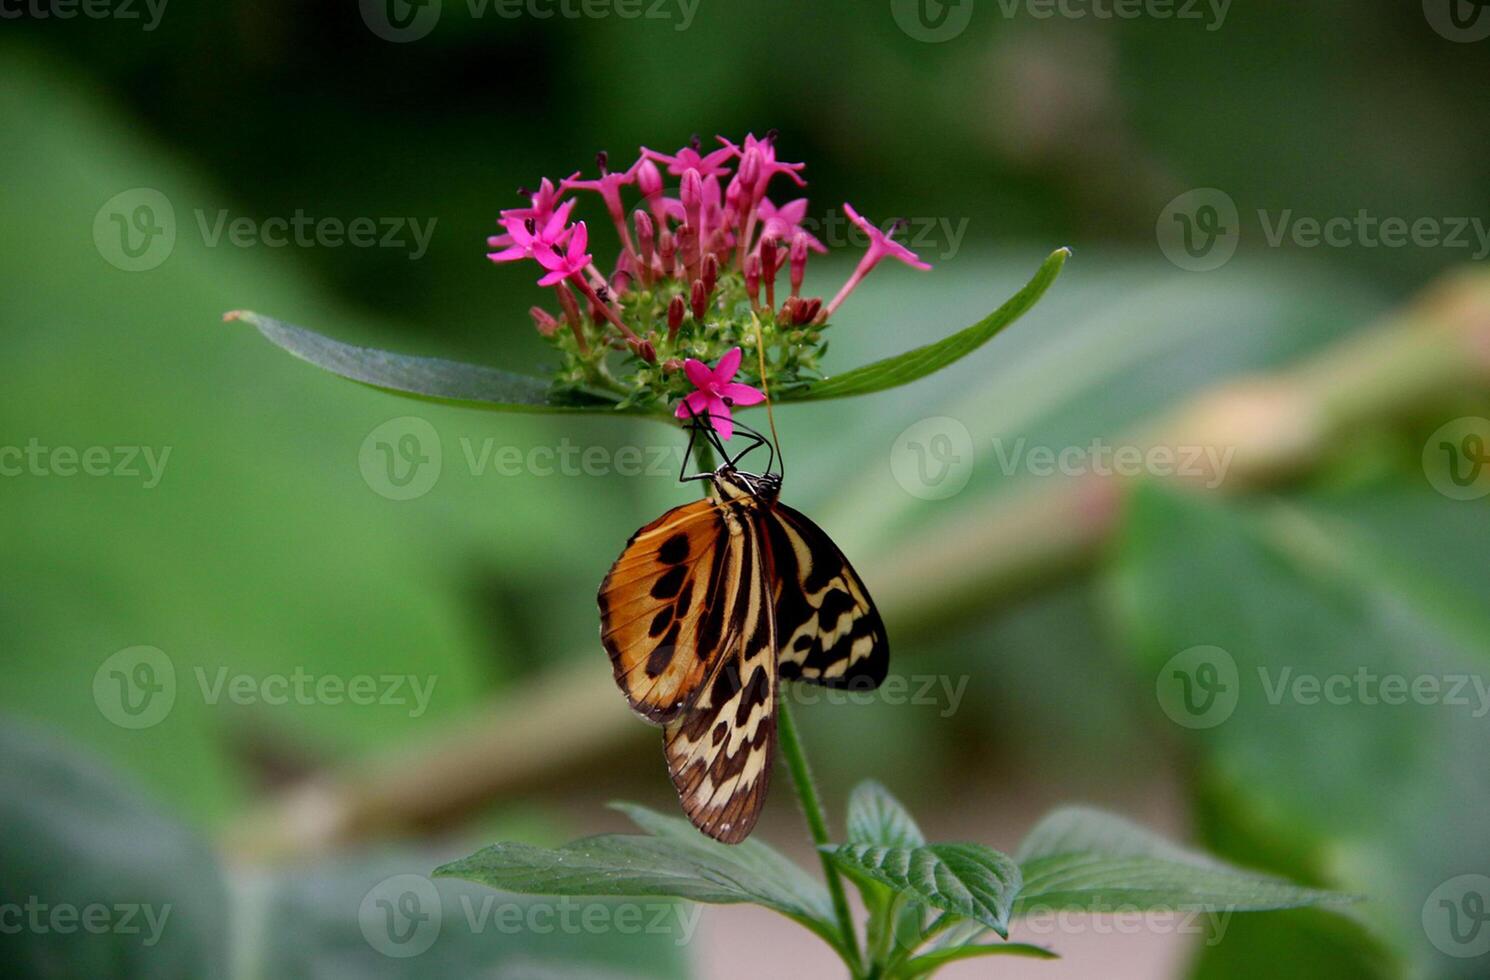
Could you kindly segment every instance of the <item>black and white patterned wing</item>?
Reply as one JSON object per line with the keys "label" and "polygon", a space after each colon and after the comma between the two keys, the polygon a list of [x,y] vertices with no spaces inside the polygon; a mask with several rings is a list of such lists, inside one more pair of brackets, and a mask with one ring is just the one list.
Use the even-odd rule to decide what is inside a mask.
{"label": "black and white patterned wing", "polygon": [[762,519],[768,536],[774,566],[775,610],[779,670],[782,680],[799,680],[830,687],[866,690],[877,688],[888,673],[889,649],[883,622],[861,579],[828,535],[803,514],[777,502]]}

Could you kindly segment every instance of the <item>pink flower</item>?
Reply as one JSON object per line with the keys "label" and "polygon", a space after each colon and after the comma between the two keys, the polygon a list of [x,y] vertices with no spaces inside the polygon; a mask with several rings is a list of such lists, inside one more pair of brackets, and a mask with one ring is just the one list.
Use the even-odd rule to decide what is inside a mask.
{"label": "pink flower", "polygon": [[596,180],[578,180],[578,172],[561,182],[561,188],[565,190],[591,190],[600,194],[613,220],[619,228],[624,226],[624,211],[621,195],[621,188],[635,183],[640,160],[625,172],[612,172],[607,169],[605,154],[598,154],[598,159],[602,175]]}
{"label": "pink flower", "polygon": [[870,244],[865,259],[871,268],[886,257],[892,257],[914,268],[924,271],[931,269],[931,265],[920,260],[916,254],[904,246],[892,240],[890,236],[896,229],[892,227],[890,234],[885,233],[858,214],[852,206],[845,201],[844,208],[845,212],[854,223],[870,237]]}
{"label": "pink flower", "polygon": [[869,236],[870,243],[865,255],[861,260],[855,271],[826,308],[826,314],[830,317],[870,271],[888,256],[919,270],[929,270],[931,265],[920,260],[914,252],[891,239],[894,227],[888,235],[862,217],[850,204],[844,203],[844,211],[854,223]]}
{"label": "pink flower", "polygon": [[562,255],[556,248],[544,247],[535,249],[534,256],[548,272],[537,283],[541,286],[551,286],[581,274],[593,261],[593,256],[587,253],[588,233],[585,222],[580,220],[568,234]]}
{"label": "pink flower", "polygon": [[774,129],[765,139],[758,139],[752,134],[748,134],[742,147],[737,146],[722,136],[717,138],[732,155],[738,155],[742,160],[753,151],[759,156],[760,171],[755,188],[757,195],[763,194],[771,179],[778,173],[785,173],[799,186],[806,186],[806,182],[800,176],[798,172],[805,168],[805,163],[789,163],[779,162],[776,158]]}
{"label": "pink flower", "polygon": [[541,251],[550,251],[564,242],[573,230],[567,227],[568,219],[575,202],[569,201],[561,205],[546,219],[541,222],[531,218],[505,217],[502,223],[507,233],[488,238],[489,245],[495,248],[500,247],[503,251],[488,253],[488,257],[492,262],[503,263],[534,257]]}
{"label": "pink flower", "polygon": [[727,146],[704,155],[699,152],[700,148],[696,142],[682,148],[674,155],[663,154],[644,147],[640,150],[644,157],[666,164],[670,174],[681,177],[690,169],[698,170],[701,177],[728,175],[728,168],[723,164],[737,153],[732,147]]}
{"label": "pink flower", "polygon": [[786,242],[794,242],[799,234],[805,238],[806,246],[819,253],[826,253],[827,249],[822,242],[801,227],[808,205],[807,198],[800,198],[778,207],[768,199],[762,199],[759,208],[759,217],[764,223],[761,239],[774,239]]}
{"label": "pink flower", "polygon": [[702,362],[691,358],[684,363],[684,370],[687,377],[697,390],[687,395],[679,405],[675,413],[678,418],[708,417],[715,430],[724,440],[729,440],[733,433],[731,407],[757,404],[764,400],[765,394],[751,386],[733,382],[742,358],[741,348],[735,347],[723,355],[716,366],[712,369]]}
{"label": "pink flower", "polygon": [[[539,191],[529,194],[531,206],[527,208],[506,209],[501,212],[501,217],[504,221],[510,218],[521,220],[533,219],[541,223],[546,221],[555,211],[563,194],[562,190],[556,189],[552,181],[546,177],[541,180]],[[578,177],[577,171],[571,177]]]}

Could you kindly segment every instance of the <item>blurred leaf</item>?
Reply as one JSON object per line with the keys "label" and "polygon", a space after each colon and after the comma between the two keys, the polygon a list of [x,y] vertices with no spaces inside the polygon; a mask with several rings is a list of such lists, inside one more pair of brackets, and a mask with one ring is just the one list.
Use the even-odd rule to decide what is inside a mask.
{"label": "blurred leaf", "polygon": [[528,894],[583,896],[667,896],[714,904],[754,903],[773,909],[814,931],[836,946],[839,937],[825,890],[760,841],[730,847],[705,840],[690,827],[691,840],[663,817],[629,805],[625,811],[640,823],[663,831],[659,836],[603,835],[579,840],[553,850],[519,843],[499,843],[435,870],[437,876],[464,878],[502,890]]}
{"label": "blurred leaf", "polygon": [[1015,321],[1037,303],[1059,274],[1070,253],[1069,249],[1061,248],[1052,253],[1044,262],[1031,280],[1013,297],[984,319],[940,341],[838,374],[805,387],[783,392],[778,401],[785,402],[817,400],[865,394],[905,385],[937,372],[967,356]]}
{"label": "blurred leaf", "polygon": [[[1458,572],[1490,554],[1490,527],[1482,504],[1452,501],[1430,491],[1418,474],[1412,484],[1391,480],[1351,488],[1337,496],[1279,499],[1251,506],[1229,505],[1150,487],[1135,496],[1113,583],[1124,632],[1149,684],[1163,683],[1173,657],[1203,655],[1235,693],[1203,727],[1172,727],[1195,744],[1201,785],[1214,786],[1233,803],[1204,829],[1244,826],[1248,837],[1277,842],[1268,858],[1273,870],[1370,896],[1358,910],[1418,972],[1446,977],[1480,976],[1481,967],[1452,953],[1452,942],[1425,929],[1425,902],[1435,889],[1480,867],[1471,856],[1490,853],[1490,770],[1482,764],[1490,727],[1474,696],[1456,705],[1447,697],[1455,678],[1484,678],[1490,658],[1490,629],[1482,599]],[[1423,680],[1436,685],[1438,697],[1383,700],[1381,682],[1391,676],[1412,690]],[[1243,946],[1227,945],[1224,955],[1264,968]],[[1312,680],[1346,696],[1326,697],[1295,685]]]}
{"label": "blurred leaf", "polygon": [[926,839],[910,813],[878,781],[866,780],[858,785],[851,794],[847,806],[847,835],[849,843],[886,847],[916,847],[926,844]]}
{"label": "blurred leaf", "polygon": [[1124,911],[1213,910],[1247,911],[1349,903],[1352,897],[1300,887],[1287,881],[1233,868],[1203,854],[1188,851],[1124,819],[1095,810],[1074,807],[1059,809],[1041,821],[1021,845],[1018,856],[1024,879],[1015,914],[1067,909],[1096,913]]}
{"label": "blurred leaf", "polygon": [[233,311],[224,317],[254,325],[265,338],[293,355],[333,374],[392,393],[492,410],[530,412],[573,412],[595,409],[618,413],[616,405],[597,399],[593,405],[555,403],[550,400],[546,381],[480,365],[437,358],[410,356],[342,343],[317,333],[250,311]]}
{"label": "blurred leaf", "polygon": [[1006,855],[982,845],[958,843],[908,847],[881,847],[854,843],[824,848],[837,867],[856,878],[864,877],[907,893],[936,909],[979,922],[1006,938],[1011,906],[1022,882],[1019,867]]}
{"label": "blurred leaf", "polygon": [[[123,978],[194,978],[227,975],[228,896],[212,849],[200,838],[158,813],[91,761],[80,759],[70,747],[7,722],[0,722],[0,879],[0,904],[27,917],[40,915],[40,927],[28,928],[26,919],[8,919],[0,933],[0,958],[13,976]],[[108,928],[98,928],[101,914]]]}

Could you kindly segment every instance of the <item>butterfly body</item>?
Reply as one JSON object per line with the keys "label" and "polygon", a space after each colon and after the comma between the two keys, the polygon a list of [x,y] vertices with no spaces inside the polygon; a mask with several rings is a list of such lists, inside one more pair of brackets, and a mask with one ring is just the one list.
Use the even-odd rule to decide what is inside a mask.
{"label": "butterfly body", "polygon": [[784,679],[866,690],[879,686],[888,668],[888,649],[883,624],[860,579],[828,536],[807,518],[780,502],[781,476],[744,472],[731,460],[707,475],[709,494],[703,499],[672,509],[634,534],[600,586],[601,639],[612,661],[616,681],[635,711],[663,728],[666,762],[686,814],[702,832],[727,843],[738,843],[752,831],[765,799],[774,760],[778,687]]}

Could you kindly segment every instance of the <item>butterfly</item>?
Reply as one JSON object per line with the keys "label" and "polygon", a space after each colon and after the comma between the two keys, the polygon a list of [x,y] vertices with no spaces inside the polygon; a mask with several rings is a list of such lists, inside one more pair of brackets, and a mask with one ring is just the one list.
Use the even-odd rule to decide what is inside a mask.
{"label": "butterfly", "polygon": [[[602,642],[610,657],[616,681],[634,711],[662,728],[666,764],[686,815],[701,832],[724,843],[740,843],[753,831],[765,801],[774,761],[778,688],[786,680],[859,690],[878,688],[888,672],[888,644],[882,620],[861,579],[829,536],[805,516],[779,501],[783,473],[771,471],[779,453],[769,440],[736,421],[735,426],[753,441],[732,458],[702,416],[694,416],[681,482],[708,481],[705,499],[674,508],[635,532],[605,577],[598,592]],[[707,437],[725,462],[712,472],[683,476],[699,435]],[[763,445],[771,447],[765,474],[748,473],[737,465],[746,454]]]}

